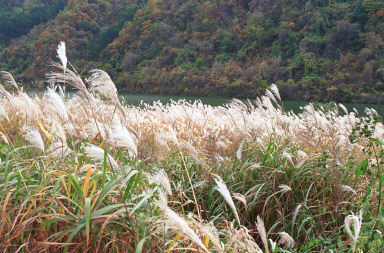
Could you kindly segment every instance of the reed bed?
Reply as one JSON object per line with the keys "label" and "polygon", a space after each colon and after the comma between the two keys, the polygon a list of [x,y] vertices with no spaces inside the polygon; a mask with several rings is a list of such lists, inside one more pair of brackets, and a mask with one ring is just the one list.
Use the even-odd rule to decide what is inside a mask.
{"label": "reed bed", "polygon": [[[382,166],[384,127],[374,110],[368,109],[364,116],[348,111],[341,105],[333,111],[308,105],[298,114],[285,111],[277,88],[274,84],[267,90],[265,96],[244,102],[235,99],[223,106],[209,106],[200,102],[174,101],[168,104],[158,102],[136,106],[126,105],[119,100],[116,88],[108,74],[101,70],[93,70],[88,80],[80,77],[73,67],[68,68],[64,44],[60,44],[58,52],[62,64],[55,63],[51,68],[55,71],[47,75],[48,87],[43,97],[30,97],[19,88],[10,74],[5,72],[3,84],[0,88],[0,179],[1,237],[0,248],[2,252],[283,252],[376,252],[384,248],[382,233],[384,223],[382,201],[383,181]],[[78,91],[78,95],[68,98],[63,88],[69,86]]]}

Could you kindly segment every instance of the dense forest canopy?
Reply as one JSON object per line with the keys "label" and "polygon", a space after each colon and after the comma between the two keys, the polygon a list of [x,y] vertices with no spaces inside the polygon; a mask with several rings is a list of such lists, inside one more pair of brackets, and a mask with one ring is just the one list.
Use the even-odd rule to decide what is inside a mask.
{"label": "dense forest canopy", "polygon": [[12,1],[0,0],[0,68],[11,72],[28,87],[36,87],[42,83],[30,83],[38,76],[42,82],[45,74],[49,71],[49,62],[55,59],[55,50],[58,42],[64,40],[67,44],[69,57],[75,67],[81,70],[100,68],[108,72],[121,90],[134,92],[251,97],[261,94],[270,83],[276,83],[285,99],[330,100],[349,102],[384,102],[384,0],[251,0],[114,0],[108,1],[98,0]]}

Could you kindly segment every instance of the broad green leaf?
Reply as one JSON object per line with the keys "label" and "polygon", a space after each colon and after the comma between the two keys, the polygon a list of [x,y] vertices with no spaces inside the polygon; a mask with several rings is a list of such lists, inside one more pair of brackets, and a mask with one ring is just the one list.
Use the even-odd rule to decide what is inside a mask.
{"label": "broad green leaf", "polygon": [[359,177],[365,172],[366,168],[367,170],[368,164],[368,158],[364,160],[356,167],[355,174],[357,179]]}

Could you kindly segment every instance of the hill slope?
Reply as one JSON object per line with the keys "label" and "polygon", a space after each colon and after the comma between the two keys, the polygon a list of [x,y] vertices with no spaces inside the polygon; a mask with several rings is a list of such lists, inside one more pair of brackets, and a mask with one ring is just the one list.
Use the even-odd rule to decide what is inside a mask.
{"label": "hill slope", "polygon": [[43,77],[48,70],[49,61],[55,58],[55,48],[60,39],[67,42],[70,59],[77,69],[86,70],[96,67],[101,68],[110,73],[120,89],[136,92],[253,97],[262,92],[272,81],[278,84],[284,99],[302,99],[371,102],[384,100],[382,93],[384,89],[384,0],[298,0],[294,1],[274,0],[224,0],[220,1],[194,0],[154,0],[144,1],[122,0],[105,1],[99,0],[67,1],[65,9],[47,22],[33,27],[28,34],[4,44],[5,48],[0,57],[2,68],[16,73],[19,80],[27,81],[38,76]]}

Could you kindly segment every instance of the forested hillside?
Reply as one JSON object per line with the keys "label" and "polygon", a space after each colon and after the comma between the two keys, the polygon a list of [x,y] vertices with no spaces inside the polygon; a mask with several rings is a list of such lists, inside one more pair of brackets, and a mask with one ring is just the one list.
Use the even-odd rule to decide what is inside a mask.
{"label": "forested hillside", "polygon": [[151,0],[147,1],[121,0],[16,1],[0,0],[0,68],[11,72],[28,87],[38,86],[42,83],[31,83],[37,76],[44,80],[44,75],[49,69],[49,62],[55,59],[55,49],[61,39],[67,43],[69,57],[76,68],[81,69],[101,68],[108,72],[121,90],[133,92],[145,92],[196,95],[208,95],[254,97],[272,83],[276,83],[285,99],[325,100],[367,102],[384,102],[384,0],[254,0],[250,1],[244,0]]}

